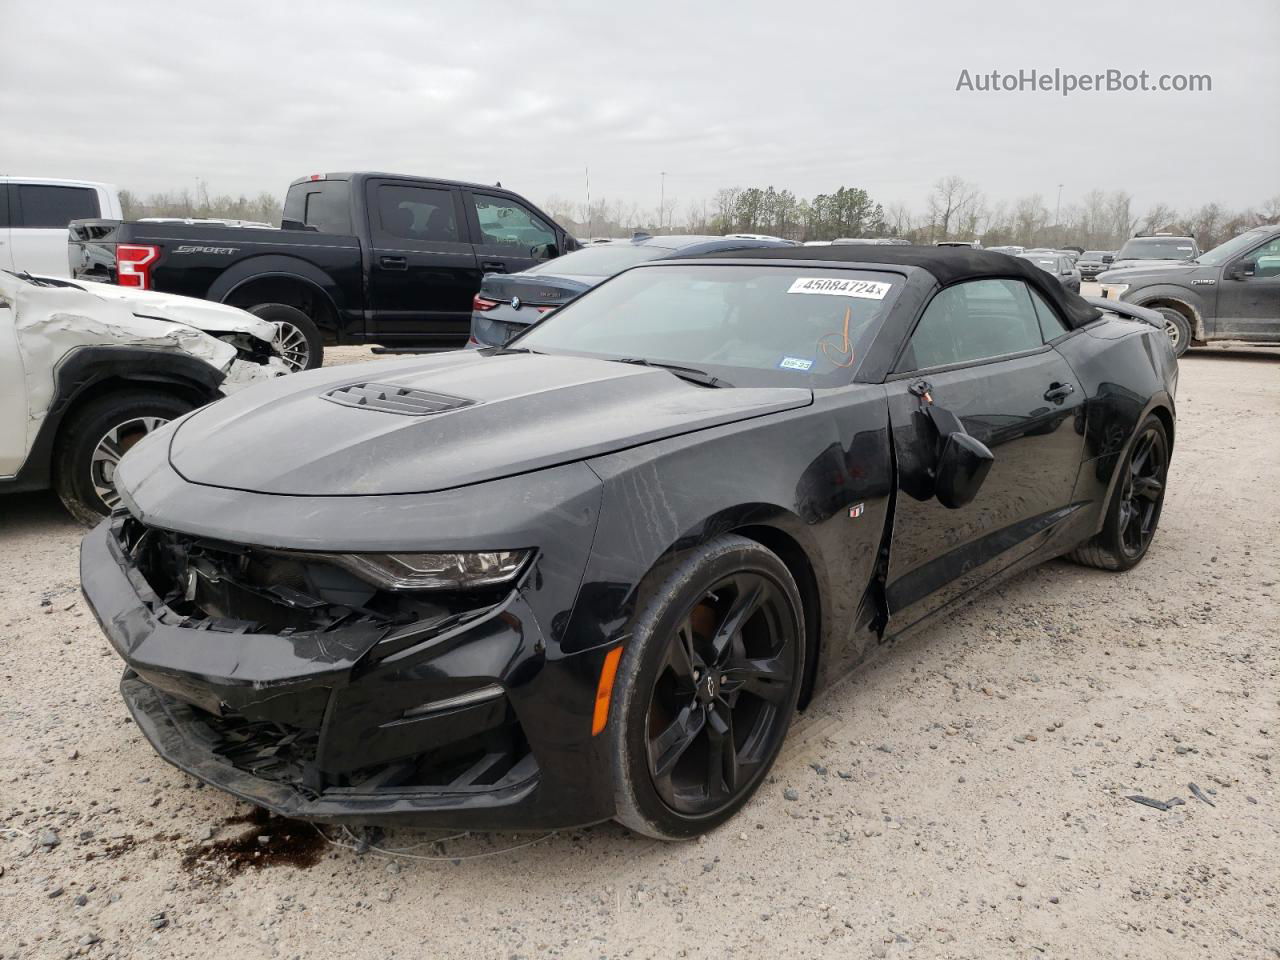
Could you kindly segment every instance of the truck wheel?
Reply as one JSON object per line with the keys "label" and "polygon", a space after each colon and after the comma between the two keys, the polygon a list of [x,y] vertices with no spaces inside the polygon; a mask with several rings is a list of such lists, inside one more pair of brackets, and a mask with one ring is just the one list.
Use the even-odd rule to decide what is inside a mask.
{"label": "truck wheel", "polygon": [[275,348],[292,372],[313,369],[323,365],[323,340],[314,322],[307,314],[292,306],[280,303],[265,303],[248,308],[249,312],[273,324],[276,328]]}
{"label": "truck wheel", "polygon": [[146,435],[168,422],[189,412],[194,405],[177,395],[150,389],[130,389],[108,394],[91,401],[73,414],[60,432],[54,452],[54,488],[69,513],[81,523],[92,526],[120,502],[115,483],[115,469],[121,457]]}
{"label": "truck wheel", "polygon": [[1189,349],[1191,338],[1191,329],[1190,324],[1184,315],[1176,309],[1168,306],[1161,306],[1153,308],[1164,317],[1166,334],[1168,335],[1176,357],[1180,357]]}

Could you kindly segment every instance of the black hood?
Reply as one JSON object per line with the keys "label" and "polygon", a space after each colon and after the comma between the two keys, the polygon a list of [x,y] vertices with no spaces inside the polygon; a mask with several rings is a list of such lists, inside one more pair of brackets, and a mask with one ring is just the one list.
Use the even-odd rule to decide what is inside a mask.
{"label": "black hood", "polygon": [[709,388],[692,384],[662,370],[588,358],[526,354],[489,355],[470,351],[317,370],[281,379],[235,395],[196,412],[180,424],[170,439],[170,464],[192,483],[273,494],[308,496],[373,495],[430,492],[529,472],[704,428],[808,405],[813,397],[807,388]]}

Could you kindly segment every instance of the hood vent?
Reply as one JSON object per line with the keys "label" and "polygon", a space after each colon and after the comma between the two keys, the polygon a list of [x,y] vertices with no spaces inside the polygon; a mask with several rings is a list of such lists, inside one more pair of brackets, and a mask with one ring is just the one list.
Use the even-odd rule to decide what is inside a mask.
{"label": "hood vent", "polygon": [[425,416],[449,411],[473,405],[475,401],[431,392],[387,384],[369,383],[358,383],[336,388],[323,395],[325,399],[342,405],[409,416]]}

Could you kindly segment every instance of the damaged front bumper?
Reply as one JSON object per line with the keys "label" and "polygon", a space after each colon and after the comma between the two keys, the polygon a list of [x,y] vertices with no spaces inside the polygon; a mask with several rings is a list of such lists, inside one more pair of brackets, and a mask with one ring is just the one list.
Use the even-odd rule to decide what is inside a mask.
{"label": "damaged front bumper", "polygon": [[542,829],[595,823],[613,815],[611,775],[603,737],[589,737],[590,712],[603,649],[562,656],[551,650],[519,586],[467,614],[399,625],[362,615],[312,627],[275,625],[268,633],[255,623],[195,614],[150,583],[140,566],[130,518],[116,514],[87,535],[82,545],[81,572],[84,594],[116,652],[127,664],[120,690],[140,729],[163,758],[203,781],[282,815],[317,820],[405,823],[454,829]]}
{"label": "damaged front bumper", "polygon": [[290,373],[290,369],[279,356],[272,356],[264,362],[238,359],[231,360],[224,372],[225,378],[220,388],[222,393],[230,395],[240,390],[258,383],[265,382]]}

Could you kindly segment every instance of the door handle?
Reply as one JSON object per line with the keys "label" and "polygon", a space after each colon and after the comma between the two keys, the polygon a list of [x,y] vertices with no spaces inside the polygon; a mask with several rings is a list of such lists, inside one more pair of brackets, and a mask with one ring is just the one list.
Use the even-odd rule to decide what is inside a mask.
{"label": "door handle", "polygon": [[1071,384],[1054,382],[1050,385],[1050,389],[1045,392],[1044,397],[1045,401],[1051,401],[1060,404],[1069,396],[1074,393],[1074,388]]}
{"label": "door handle", "polygon": [[506,264],[501,261],[483,261],[481,264],[483,270],[493,272],[497,272],[502,273],[506,272]]}
{"label": "door handle", "polygon": [[407,270],[407,258],[395,256],[382,256],[379,260],[380,266],[389,270]]}

